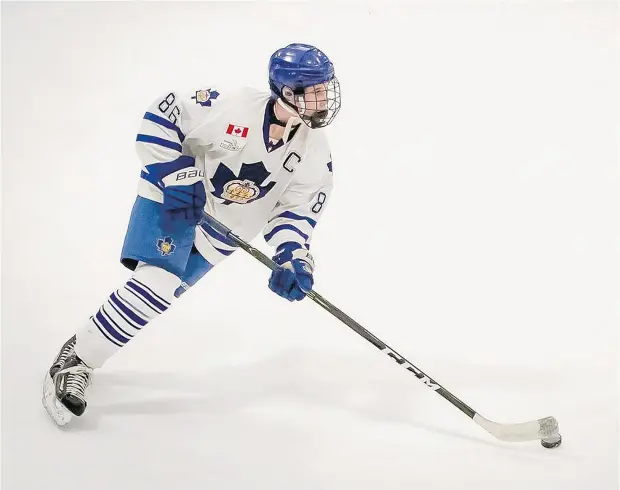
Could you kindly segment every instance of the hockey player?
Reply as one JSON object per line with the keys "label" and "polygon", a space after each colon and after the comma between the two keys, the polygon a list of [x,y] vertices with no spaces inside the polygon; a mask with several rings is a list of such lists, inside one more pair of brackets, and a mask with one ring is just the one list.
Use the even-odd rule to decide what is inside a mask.
{"label": "hockey player", "polygon": [[87,405],[85,394],[94,368],[99,368],[149,323],[170,308],[178,297],[201,278],[215,265],[234,252],[236,245],[201,220],[204,212],[214,216],[245,240],[250,240],[262,231],[265,239],[275,250],[274,260],[280,266],[269,278],[269,289],[291,301],[301,300],[312,287],[314,264],[309,249],[313,230],[324,209],[332,188],[332,162],[326,136],[320,129],[332,122],[340,108],[340,90],[332,62],[316,46],[292,44],[274,52],[269,61],[269,94],[248,88],[230,89],[220,85],[204,86],[189,93],[171,92],[157,98],[145,113],[135,145],[142,164],[137,198],[134,204],[121,254],[121,263],[133,272],[129,280],[113,292],[92,316],[62,347],[45,377],[42,402],[55,423],[62,425],[83,414]]}

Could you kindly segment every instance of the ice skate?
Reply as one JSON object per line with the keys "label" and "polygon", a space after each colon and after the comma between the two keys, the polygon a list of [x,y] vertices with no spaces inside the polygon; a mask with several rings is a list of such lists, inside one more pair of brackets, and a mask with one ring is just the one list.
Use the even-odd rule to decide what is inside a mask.
{"label": "ice skate", "polygon": [[75,416],[83,415],[87,405],[85,394],[87,388],[90,384],[92,369],[83,362],[74,352],[75,340],[75,335],[64,344],[46,375],[44,380],[43,397],[42,401],[45,408],[57,425],[64,426]]}

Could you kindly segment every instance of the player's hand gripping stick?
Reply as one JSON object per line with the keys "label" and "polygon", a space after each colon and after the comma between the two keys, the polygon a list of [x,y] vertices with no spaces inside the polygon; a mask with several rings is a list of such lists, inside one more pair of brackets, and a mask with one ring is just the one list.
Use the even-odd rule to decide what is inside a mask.
{"label": "player's hand gripping stick", "polygon": [[303,299],[308,291],[312,290],[313,282],[314,261],[309,251],[297,243],[287,242],[279,246],[273,260],[279,267],[272,271],[269,281],[269,285],[270,289],[279,295],[290,301],[298,301]]}

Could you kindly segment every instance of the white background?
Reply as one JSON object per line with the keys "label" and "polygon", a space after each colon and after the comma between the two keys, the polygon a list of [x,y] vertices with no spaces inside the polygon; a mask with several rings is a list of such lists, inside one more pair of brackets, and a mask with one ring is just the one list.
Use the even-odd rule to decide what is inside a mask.
{"label": "white background", "polygon": [[[359,6],[330,4],[136,3],[2,4],[2,170],[3,174],[2,311],[2,489],[270,489],[419,489],[609,490],[617,488],[618,400],[616,366],[618,354],[618,119],[617,6],[611,3],[424,3],[378,7],[369,2]],[[59,347],[128,276],[118,259],[140,172],[133,141],[146,105],[169,88],[210,88],[210,79],[225,79],[267,89],[267,60],[272,51],[291,42],[315,43],[333,59],[342,88],[344,106],[329,132],[334,162],[335,192],[313,240],[317,290],[484,415],[500,422],[519,422],[554,414],[566,439],[562,448],[549,452],[536,443],[498,443],[450,405],[309,300],[292,305],[267,290],[268,270],[239,250],[95,374],[88,413],[65,430],[56,429],[40,405],[41,380]],[[255,245],[269,252],[261,237]]]}

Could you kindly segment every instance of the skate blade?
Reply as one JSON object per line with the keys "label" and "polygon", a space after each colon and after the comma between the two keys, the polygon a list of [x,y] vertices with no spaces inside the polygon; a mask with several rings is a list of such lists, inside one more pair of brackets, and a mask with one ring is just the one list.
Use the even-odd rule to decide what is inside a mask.
{"label": "skate blade", "polygon": [[61,403],[57,398],[55,392],[55,384],[48,371],[44,380],[42,402],[44,407],[50,416],[58,426],[63,426],[67,424],[71,421],[73,414],[65,407]]}

